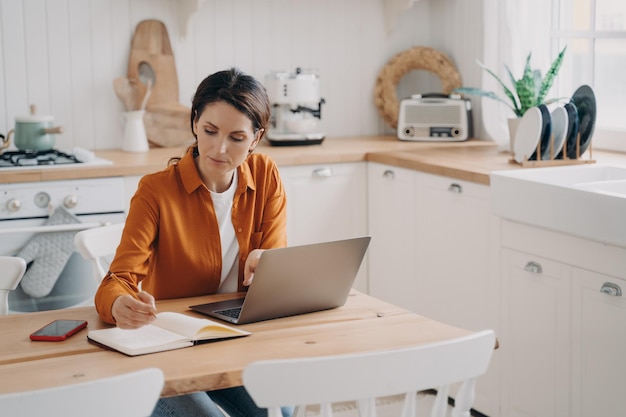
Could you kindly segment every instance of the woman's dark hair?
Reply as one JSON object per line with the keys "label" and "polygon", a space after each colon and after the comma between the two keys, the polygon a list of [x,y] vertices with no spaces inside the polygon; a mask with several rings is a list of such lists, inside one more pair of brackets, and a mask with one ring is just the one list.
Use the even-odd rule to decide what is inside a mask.
{"label": "woman's dark hair", "polygon": [[[264,136],[267,130],[271,116],[270,103],[264,86],[252,76],[246,74],[236,67],[227,70],[219,71],[208,76],[200,83],[193,98],[190,119],[191,129],[197,140],[193,127],[207,105],[218,102],[224,102],[232,106],[244,114],[251,120],[254,133],[262,128],[260,139]],[[181,158],[171,158],[169,163],[176,163]]]}
{"label": "woman's dark hair", "polygon": [[236,67],[209,75],[200,83],[193,98],[190,119],[192,131],[193,126],[208,104],[219,102],[226,102],[247,116],[252,122],[254,132],[263,129],[262,135],[266,132],[270,117],[270,103],[264,86],[253,77],[244,73]]}

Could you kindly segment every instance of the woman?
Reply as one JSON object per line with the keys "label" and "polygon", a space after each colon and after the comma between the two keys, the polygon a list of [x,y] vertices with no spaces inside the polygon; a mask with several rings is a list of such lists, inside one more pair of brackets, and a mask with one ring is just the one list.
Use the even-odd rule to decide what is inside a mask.
{"label": "woman", "polygon": [[[264,87],[252,77],[234,68],[212,74],[200,83],[193,99],[191,111],[191,128],[196,140],[182,158],[173,158],[166,169],[143,177],[131,202],[122,238],[114,259],[95,296],[95,304],[100,317],[105,321],[127,329],[137,328],[152,322],[157,311],[153,300],[242,291],[251,283],[261,252],[265,249],[286,246],[286,200],[283,186],[275,163],[265,155],[251,153],[265,134],[270,118],[270,106]],[[216,403],[232,416],[264,416],[267,412],[257,407],[243,387],[159,399],[154,416],[223,416]]]}

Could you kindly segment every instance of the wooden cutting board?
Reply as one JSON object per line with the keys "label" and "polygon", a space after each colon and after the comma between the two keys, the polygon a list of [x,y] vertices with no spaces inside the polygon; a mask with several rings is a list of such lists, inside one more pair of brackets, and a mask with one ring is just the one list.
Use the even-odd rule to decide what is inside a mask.
{"label": "wooden cutting board", "polygon": [[[179,98],[179,90],[176,67],[168,33],[164,23],[158,20],[144,20],[137,25],[132,39],[127,77],[139,79],[139,66],[143,61],[151,65],[155,74],[155,81],[146,108],[158,103],[177,103]],[[139,81],[136,108],[139,108],[146,91],[146,86]]]}
{"label": "wooden cutting board", "polygon": [[144,123],[149,143],[153,147],[172,147],[179,146],[184,144],[189,145],[193,144],[194,138],[191,128],[190,119],[190,108],[178,103],[164,103],[162,104],[155,104],[148,108],[144,117]]}
{"label": "wooden cutting board", "polygon": [[[131,44],[128,71],[128,78],[135,78],[139,81],[139,66],[143,61],[151,65],[155,75],[155,82],[146,106],[144,121],[150,145],[163,147],[176,146],[193,140],[189,121],[191,109],[179,103],[179,88],[174,56],[166,26],[160,20],[143,20],[137,26]],[[140,108],[141,102],[146,92],[146,85],[141,82],[137,82],[137,88],[135,108]]]}

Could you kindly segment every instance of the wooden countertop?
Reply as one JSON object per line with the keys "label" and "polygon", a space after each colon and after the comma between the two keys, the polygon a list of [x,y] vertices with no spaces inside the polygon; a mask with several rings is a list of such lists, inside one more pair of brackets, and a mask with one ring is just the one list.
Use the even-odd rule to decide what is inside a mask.
{"label": "wooden countertop", "polygon": [[[296,146],[272,146],[264,142],[257,148],[257,152],[265,153],[272,157],[279,166],[294,166],[298,165],[371,161],[484,184],[489,184],[489,173],[494,170],[519,168],[517,164],[509,163],[510,153],[499,151],[497,145],[492,142],[473,139],[463,142],[413,142],[401,141],[392,136],[329,137],[320,145]],[[153,148],[147,153],[132,153],[119,150],[103,150],[95,151],[96,156],[112,161],[114,164],[103,166],[72,166],[49,169],[23,169],[4,172],[0,171],[0,183],[32,182],[117,176],[132,176],[143,175],[163,169],[171,157],[183,155],[186,147],[174,147],[172,148]],[[626,165],[626,154],[594,151],[593,158],[598,162],[616,162]]]}

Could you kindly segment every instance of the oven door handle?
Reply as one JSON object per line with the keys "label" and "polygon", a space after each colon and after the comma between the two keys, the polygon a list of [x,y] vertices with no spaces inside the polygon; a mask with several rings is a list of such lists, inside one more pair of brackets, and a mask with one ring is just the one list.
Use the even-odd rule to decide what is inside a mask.
{"label": "oven door handle", "polygon": [[111,223],[107,222],[95,222],[91,223],[65,224],[58,225],[36,226],[28,227],[0,229],[0,235],[8,234],[27,233],[38,233],[57,232],[76,231],[98,227],[104,226]]}

